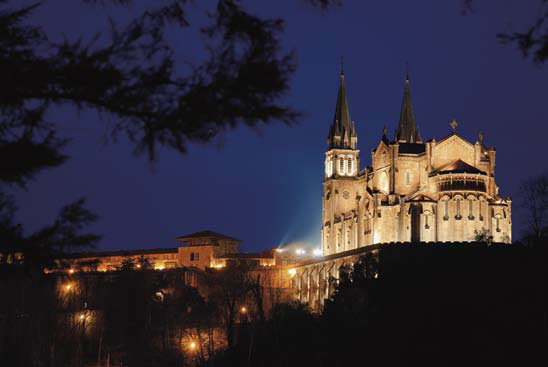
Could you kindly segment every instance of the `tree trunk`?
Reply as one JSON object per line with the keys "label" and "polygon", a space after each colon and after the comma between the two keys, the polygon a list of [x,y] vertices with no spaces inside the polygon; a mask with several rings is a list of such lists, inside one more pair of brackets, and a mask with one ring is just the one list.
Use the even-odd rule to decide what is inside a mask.
{"label": "tree trunk", "polygon": [[97,367],[101,367],[101,360],[102,344],[102,340],[103,330],[101,330],[101,333],[99,339],[98,351],[97,360]]}

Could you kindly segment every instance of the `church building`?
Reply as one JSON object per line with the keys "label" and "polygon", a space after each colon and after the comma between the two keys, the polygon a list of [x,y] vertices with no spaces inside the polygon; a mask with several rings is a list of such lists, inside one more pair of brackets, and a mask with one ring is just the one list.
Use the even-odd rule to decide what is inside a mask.
{"label": "church building", "polygon": [[369,245],[396,242],[458,242],[489,241],[503,243],[511,243],[511,198],[500,198],[495,178],[495,166],[496,150],[483,144],[483,136],[480,131],[477,142],[470,142],[457,134],[457,121],[450,122],[451,133],[438,141],[433,139],[423,141],[415,120],[411,101],[409,77],[406,76],[399,123],[393,139],[388,139],[385,128],[378,144],[371,152],[371,165],[361,169],[355,122],[351,121],[343,71],[342,71],[335,112],[327,140],[328,148],[325,158],[325,174],[322,207],[322,225],[321,232],[323,256],[331,255]]}

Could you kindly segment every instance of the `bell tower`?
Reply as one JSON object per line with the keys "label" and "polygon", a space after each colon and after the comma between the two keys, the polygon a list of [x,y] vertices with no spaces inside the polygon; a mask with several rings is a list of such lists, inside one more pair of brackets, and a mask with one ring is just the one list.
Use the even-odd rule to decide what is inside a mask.
{"label": "bell tower", "polygon": [[357,136],[354,122],[350,118],[347,96],[345,85],[344,73],[341,69],[339,88],[334,116],[327,139],[328,150],[325,154],[324,193],[322,203],[322,248],[324,256],[356,247],[357,241],[357,229],[356,220],[351,213],[356,208],[357,186],[357,178],[359,171],[359,151],[357,147]]}
{"label": "bell tower", "polygon": [[357,137],[355,128],[355,124],[350,118],[348,103],[344,79],[344,72],[341,70],[339,88],[335,112],[327,140],[328,150],[326,153],[325,168],[325,181],[331,178],[344,177],[356,177],[359,167],[359,152],[357,149]]}

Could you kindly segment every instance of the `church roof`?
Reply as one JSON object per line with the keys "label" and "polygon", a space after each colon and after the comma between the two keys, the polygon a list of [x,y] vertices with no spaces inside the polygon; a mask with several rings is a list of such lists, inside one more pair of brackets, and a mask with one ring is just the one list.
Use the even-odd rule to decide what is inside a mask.
{"label": "church roof", "polygon": [[351,145],[351,138],[355,138],[357,136],[354,124],[350,118],[349,108],[347,96],[344,79],[344,73],[341,71],[340,78],[340,82],[337,99],[335,111],[332,124],[328,136],[328,144],[330,148],[340,148],[344,149],[347,148],[354,149]]}
{"label": "church roof", "polygon": [[272,251],[264,251],[260,253],[239,253],[225,254],[215,258],[230,259],[266,259],[264,258],[272,259],[274,256]]}
{"label": "church roof", "polygon": [[421,194],[416,195],[409,199],[408,202],[433,202],[437,201],[435,200],[429,196],[421,193]]}
{"label": "church roof", "polygon": [[187,239],[206,238],[225,239],[237,241],[241,241],[241,240],[228,236],[213,231],[207,230],[198,232],[186,235],[177,237],[176,240],[180,241],[189,240]]}
{"label": "church roof", "polygon": [[419,143],[399,143],[399,153],[406,154],[421,154],[425,152],[425,144]]}
{"label": "church roof", "polygon": [[64,258],[93,258],[102,257],[125,256],[136,256],[140,255],[163,254],[170,254],[178,252],[178,248],[158,248],[150,249],[128,250],[100,251],[98,252],[89,252],[73,253],[64,255]]}
{"label": "church roof", "polygon": [[406,77],[404,89],[404,93],[400,115],[399,124],[396,133],[395,140],[397,141],[410,142],[408,143],[420,142],[420,133],[415,127],[415,121],[413,107],[411,102],[410,89],[409,76],[407,73]]}
{"label": "church roof", "polygon": [[452,162],[432,172],[432,174],[456,173],[461,173],[482,174],[486,174],[485,172],[478,169],[474,167],[459,159]]}

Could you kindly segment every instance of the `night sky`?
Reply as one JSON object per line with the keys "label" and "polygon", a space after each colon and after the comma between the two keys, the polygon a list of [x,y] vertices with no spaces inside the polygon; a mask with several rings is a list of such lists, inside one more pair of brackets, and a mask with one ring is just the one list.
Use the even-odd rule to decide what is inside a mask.
{"label": "night sky", "polygon": [[[497,32],[513,29],[521,30],[536,18],[533,0],[477,0],[474,14],[462,16],[462,0],[345,1],[344,8],[324,15],[298,1],[245,1],[246,6],[264,15],[283,17],[287,22],[284,42],[288,50],[295,48],[299,65],[286,101],[306,114],[299,125],[291,128],[277,122],[258,131],[243,127],[228,131],[211,145],[191,145],[187,155],[182,156],[172,151],[160,150],[158,163],[150,164],[145,157],[132,156],[132,145],[123,138],[116,143],[103,144],[108,119],[101,120],[94,112],[57,108],[51,111],[51,118],[61,122],[63,135],[72,139],[66,150],[71,159],[61,167],[41,173],[28,189],[15,191],[20,209],[19,218],[29,231],[51,222],[61,206],[82,196],[88,197],[88,206],[102,218],[91,230],[104,236],[98,248],[105,250],[176,247],[175,236],[208,229],[243,239],[242,249],[248,251],[270,248],[289,241],[305,241],[319,247],[324,153],[328,129],[334,110],[339,78],[340,57],[344,56],[344,65],[351,117],[356,123],[362,168],[371,162],[371,150],[378,144],[385,123],[391,138],[398,122],[405,74],[405,63],[409,63],[413,106],[423,139],[441,139],[450,133],[449,120],[458,119],[458,134],[474,142],[480,129],[484,132],[484,143],[497,149],[496,177],[502,197],[511,196],[517,205],[517,191],[521,178],[546,171],[546,137],[548,133],[548,75],[546,67],[535,66],[511,46],[501,45],[496,39]],[[123,20],[136,12],[135,8],[98,9],[73,1],[50,1],[31,20],[46,27],[52,37],[89,37],[104,28],[107,13]],[[198,38],[191,30],[173,34],[173,41],[182,57],[198,60],[204,56]],[[514,206],[514,240],[518,237],[521,224],[518,210]]]}

